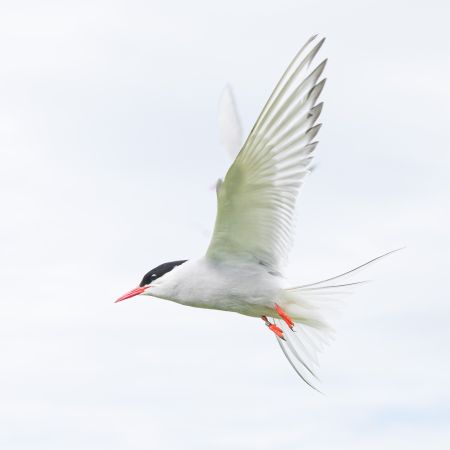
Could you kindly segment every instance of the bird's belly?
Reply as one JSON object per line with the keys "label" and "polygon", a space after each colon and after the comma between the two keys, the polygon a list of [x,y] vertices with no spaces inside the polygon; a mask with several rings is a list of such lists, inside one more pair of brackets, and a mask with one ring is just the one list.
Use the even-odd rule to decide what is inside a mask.
{"label": "bird's belly", "polygon": [[270,315],[273,310],[273,306],[276,301],[276,295],[270,295],[269,292],[263,293],[248,293],[238,292],[234,289],[229,290],[231,291],[226,292],[222,290],[213,290],[197,292],[192,290],[189,295],[171,299],[176,302],[188,306],[200,308],[229,311],[251,316],[259,317],[262,315]]}
{"label": "bird's belly", "polygon": [[177,302],[189,306],[201,308],[228,311],[234,312],[246,315],[259,317],[262,315],[269,315],[273,310],[273,304],[277,302],[273,296],[261,295],[253,295],[234,293],[227,294],[220,292],[210,292],[208,297],[204,297],[204,293],[200,293],[186,298],[173,299]]}

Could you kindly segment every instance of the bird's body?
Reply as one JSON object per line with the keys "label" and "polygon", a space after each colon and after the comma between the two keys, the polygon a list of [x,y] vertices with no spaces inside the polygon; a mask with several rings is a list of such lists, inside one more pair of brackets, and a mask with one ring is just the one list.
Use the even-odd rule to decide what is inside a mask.
{"label": "bird's body", "polygon": [[159,284],[157,279],[152,285],[151,295],[188,306],[234,312],[255,317],[266,315],[272,316],[275,312],[274,306],[274,299],[280,299],[282,292],[282,279],[280,275],[272,273],[264,265],[251,262],[214,260],[206,256],[197,260],[189,261],[176,267],[164,276]]}
{"label": "bird's body", "polygon": [[[328,324],[326,311],[332,294],[355,283],[342,284],[339,280],[355,271],[307,285],[290,287],[281,274],[293,241],[295,205],[299,190],[309,172],[313,154],[317,144],[314,140],[320,128],[316,123],[322,109],[322,103],[317,103],[325,82],[321,77],[327,60],[311,68],[312,62],[325,40],[314,43],[315,36],[303,46],[281,78],[224,178],[217,183],[217,213],[214,232],[205,256],[197,260],[187,261],[183,260],[162,264],[146,274],[138,287],[121,297],[118,302],[140,294],[168,300],[192,307],[229,311],[263,319],[270,330],[274,332],[283,351],[298,375],[313,388],[316,380],[313,369],[317,364],[317,354],[329,339],[331,329]],[[223,128],[230,137],[225,139],[232,154],[240,141],[240,126],[230,91],[225,99],[222,117]]]}

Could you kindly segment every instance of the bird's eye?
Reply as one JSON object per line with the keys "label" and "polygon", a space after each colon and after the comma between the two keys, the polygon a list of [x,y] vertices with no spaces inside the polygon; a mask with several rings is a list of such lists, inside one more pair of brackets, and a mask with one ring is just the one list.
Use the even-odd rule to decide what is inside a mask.
{"label": "bird's eye", "polygon": [[152,278],[156,277],[156,274],[152,274],[151,276]]}

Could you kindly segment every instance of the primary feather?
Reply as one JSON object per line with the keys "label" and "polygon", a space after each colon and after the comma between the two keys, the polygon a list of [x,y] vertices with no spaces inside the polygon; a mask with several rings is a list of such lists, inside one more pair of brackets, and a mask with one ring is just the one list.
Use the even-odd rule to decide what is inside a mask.
{"label": "primary feather", "polygon": [[261,113],[245,143],[227,173],[223,182],[217,185],[218,208],[213,236],[207,252],[208,257],[216,259],[236,259],[259,263],[277,272],[282,268],[292,244],[294,211],[297,195],[303,180],[307,174],[317,142],[312,142],[321,127],[315,124],[321,112],[322,104],[316,104],[325,81],[320,79],[327,61],[322,62],[311,71],[310,64],[323,44],[324,38],[312,47],[312,37],[294,59],[280,80]]}

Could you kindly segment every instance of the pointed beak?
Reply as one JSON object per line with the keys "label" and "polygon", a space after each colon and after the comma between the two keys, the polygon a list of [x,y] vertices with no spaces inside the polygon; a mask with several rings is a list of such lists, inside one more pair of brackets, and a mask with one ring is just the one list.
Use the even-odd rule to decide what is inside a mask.
{"label": "pointed beak", "polygon": [[143,293],[148,287],[148,286],[144,287],[138,287],[134,289],[117,299],[115,302],[116,303],[124,300],[138,295]]}

